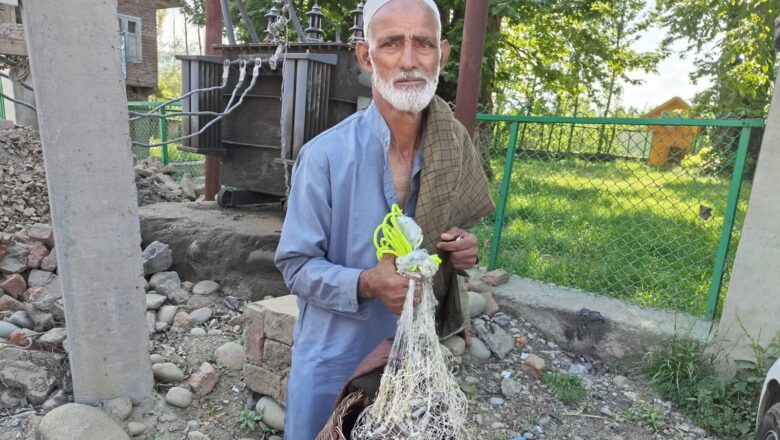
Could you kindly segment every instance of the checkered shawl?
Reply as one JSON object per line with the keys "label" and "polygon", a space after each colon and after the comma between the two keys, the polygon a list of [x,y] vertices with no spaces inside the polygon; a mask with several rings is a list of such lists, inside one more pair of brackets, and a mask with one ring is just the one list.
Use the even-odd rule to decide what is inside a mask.
{"label": "checkered shawl", "polygon": [[[452,227],[469,228],[475,225],[478,219],[494,210],[494,204],[490,196],[487,179],[481,164],[480,157],[466,130],[454,117],[448,103],[435,96],[427,111],[424,132],[424,165],[422,171],[415,219],[422,229],[425,239],[423,246],[432,254],[437,252],[435,245],[440,241],[440,235]],[[445,338],[464,330],[467,322],[464,313],[465,289],[444,253],[442,266],[434,279],[434,292],[440,303],[437,312],[437,330],[440,337]]]}

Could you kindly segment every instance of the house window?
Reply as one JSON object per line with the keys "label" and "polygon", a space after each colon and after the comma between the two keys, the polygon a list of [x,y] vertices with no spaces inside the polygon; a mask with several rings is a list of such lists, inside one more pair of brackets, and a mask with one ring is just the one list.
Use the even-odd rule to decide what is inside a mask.
{"label": "house window", "polygon": [[119,17],[120,32],[125,34],[127,57],[127,61],[131,63],[142,63],[142,42],[141,19],[138,17],[120,14]]}

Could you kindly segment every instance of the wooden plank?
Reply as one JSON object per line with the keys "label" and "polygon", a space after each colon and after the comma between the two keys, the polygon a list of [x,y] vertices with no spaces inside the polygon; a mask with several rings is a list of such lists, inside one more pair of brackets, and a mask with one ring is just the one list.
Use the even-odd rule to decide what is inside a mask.
{"label": "wooden plank", "polygon": [[5,55],[17,55],[26,56],[27,54],[26,45],[24,40],[5,38],[0,38],[0,54]]}

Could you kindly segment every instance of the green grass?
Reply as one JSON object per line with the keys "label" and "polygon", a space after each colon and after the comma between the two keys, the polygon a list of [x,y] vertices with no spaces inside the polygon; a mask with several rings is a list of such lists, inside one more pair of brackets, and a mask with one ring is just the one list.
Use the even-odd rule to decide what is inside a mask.
{"label": "green grass", "polygon": [[566,405],[575,405],[579,403],[585,398],[587,391],[580,376],[569,373],[545,372],[542,376],[542,380],[549,385],[554,392],[557,398]]}
{"label": "green grass", "polygon": [[638,401],[623,413],[623,417],[627,420],[638,423],[648,429],[658,432],[666,425],[666,421],[663,408],[658,405],[642,401]]}
{"label": "green grass", "polygon": [[[735,376],[729,379],[724,379],[718,375],[716,367],[724,353],[718,348],[688,339],[683,336],[671,336],[664,340],[657,351],[646,353],[636,369],[648,379],[651,385],[663,398],[671,401],[703,428],[721,438],[748,440],[754,438],[755,418],[758,400],[765,375],[780,353],[777,336],[767,347],[762,347],[753,339],[749,338],[756,361],[737,361]],[[630,416],[640,422],[650,424],[661,421],[649,408],[636,408]]]}
{"label": "green grass", "polygon": [[[496,266],[520,276],[613,297],[651,307],[677,310],[699,315],[705,312],[728,195],[729,181],[720,177],[699,177],[693,171],[680,168],[660,169],[639,161],[617,160],[610,162],[596,162],[577,159],[539,160],[526,158],[516,159]],[[732,246],[733,252],[746,205],[749,184],[744,182]],[[485,219],[475,230],[481,241],[491,240],[495,215]],[[495,173],[491,186],[496,201],[503,171],[503,159],[495,159],[492,165]],[[712,207],[712,216],[706,220],[699,216],[700,205]],[[489,249],[483,249],[482,258],[487,259]]]}

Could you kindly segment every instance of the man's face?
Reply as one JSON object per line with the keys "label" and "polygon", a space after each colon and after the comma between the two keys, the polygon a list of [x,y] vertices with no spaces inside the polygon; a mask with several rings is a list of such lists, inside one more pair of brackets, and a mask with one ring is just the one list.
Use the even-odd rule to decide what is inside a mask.
{"label": "man's face", "polygon": [[378,11],[371,22],[367,45],[358,48],[358,55],[367,70],[372,73],[373,85],[380,96],[398,110],[404,112],[419,113],[429,104],[435,93],[441,66],[445,63],[449,50],[447,43],[439,41],[439,26],[433,11],[417,0],[393,0]]}

